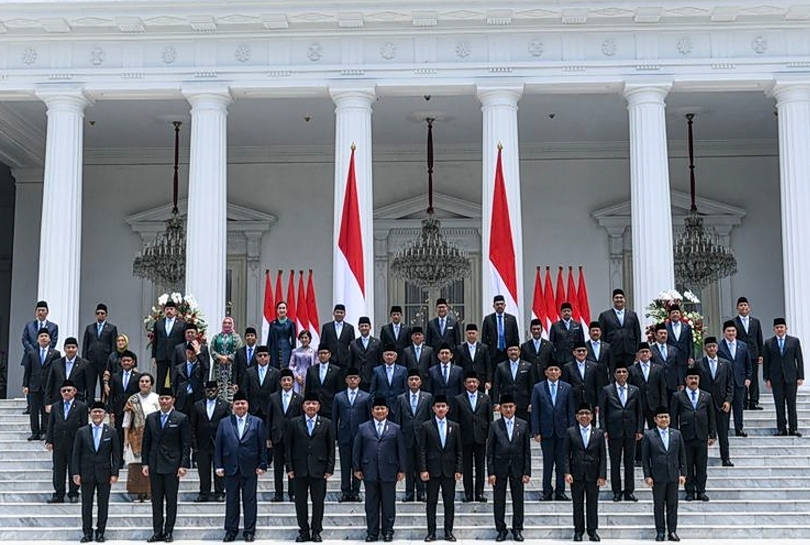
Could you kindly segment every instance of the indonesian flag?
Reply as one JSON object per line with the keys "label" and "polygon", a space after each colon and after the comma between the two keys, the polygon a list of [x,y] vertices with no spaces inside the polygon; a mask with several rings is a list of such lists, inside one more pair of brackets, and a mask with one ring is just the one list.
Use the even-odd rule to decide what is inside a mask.
{"label": "indonesian flag", "polygon": [[[287,293],[287,297],[286,301],[287,305],[287,317],[295,324],[297,328],[295,292],[294,270],[290,270],[289,280],[288,284]],[[296,332],[299,330],[296,328]]]}
{"label": "indonesian flag", "polygon": [[491,294],[496,295],[503,295],[505,299],[507,312],[519,317],[516,257],[513,239],[513,230],[510,216],[502,165],[502,146],[499,145],[495,173],[494,188],[489,245],[489,265]]}
{"label": "indonesian flag", "polygon": [[545,307],[545,301],[542,286],[541,269],[538,265],[536,269],[536,273],[534,291],[532,306],[532,319],[539,319],[543,327],[542,337],[548,340],[548,334],[545,326],[547,319],[547,315]]}
{"label": "indonesian flag", "polygon": [[[572,319],[577,322],[581,321],[579,309],[578,298],[576,287],[573,274],[573,267],[569,266],[567,282],[567,300],[572,304]],[[585,329],[587,332],[587,327]]]}
{"label": "indonesian flag", "polygon": [[588,330],[591,319],[588,297],[583,269],[580,265],[579,270],[578,288],[577,292],[578,298],[578,305],[582,323],[583,323],[585,330]]}
{"label": "indonesian flag", "polygon": [[555,302],[554,293],[550,271],[550,267],[546,267],[546,272],[544,286],[544,292],[546,315],[545,331],[549,331],[553,323],[559,320],[558,308],[555,308]]}
{"label": "indonesian flag", "polygon": [[[564,281],[563,276],[563,268],[564,267],[560,266],[558,272],[556,284],[555,303],[555,310],[558,315],[560,314],[560,308],[563,302],[567,301],[566,297]],[[557,320],[561,319],[558,316]]]}
{"label": "indonesian flag", "polygon": [[309,329],[308,311],[307,307],[306,296],[304,285],[304,271],[299,271],[298,289],[296,309],[296,324],[298,333]]}
{"label": "indonesian flag", "polygon": [[[276,278],[275,291],[275,300],[277,305],[279,302],[284,300],[283,289],[283,277],[282,279],[283,272],[282,270],[278,270]],[[275,310],[274,312],[274,319],[275,317]]]}
{"label": "indonesian flag", "polygon": [[269,338],[269,329],[270,323],[276,318],[275,309],[275,304],[273,294],[270,271],[267,269],[266,275],[264,301],[262,323],[262,342],[266,345]]}
{"label": "indonesian flag", "polygon": [[353,143],[349,164],[339,229],[338,245],[335,252],[334,283],[335,291],[333,295],[335,303],[343,303],[346,308],[346,321],[355,324],[360,316],[368,315],[366,305],[366,288],[364,268],[364,246],[360,218],[360,208],[355,171],[355,147]]}
{"label": "indonesian flag", "polygon": [[316,350],[320,342],[320,335],[319,337],[320,327],[319,318],[316,298],[313,280],[313,272],[310,268],[308,278],[306,296],[306,302],[307,314],[312,341],[311,344]]}

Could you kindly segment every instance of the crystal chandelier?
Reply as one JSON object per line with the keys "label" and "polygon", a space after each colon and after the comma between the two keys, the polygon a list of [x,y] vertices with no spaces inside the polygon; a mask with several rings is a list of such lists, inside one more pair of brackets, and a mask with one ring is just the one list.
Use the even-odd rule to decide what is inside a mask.
{"label": "crystal chandelier", "polygon": [[178,172],[179,150],[179,133],[181,122],[176,121],[172,123],[175,128],[174,157],[173,200],[172,217],[166,221],[166,230],[158,235],[153,242],[147,245],[133,261],[133,275],[146,279],[157,285],[173,291],[179,289],[185,278],[186,256],[186,242],[184,221],[178,216]]}
{"label": "crystal chandelier", "polygon": [[693,144],[693,122],[694,114],[686,114],[688,122],[688,145],[690,178],[691,208],[684,221],[685,227],[683,233],[675,240],[674,251],[675,279],[677,283],[694,290],[700,289],[712,283],[737,272],[737,262],[732,250],[722,244],[713,229],[704,227],[703,218],[699,215],[696,204],[696,189]]}
{"label": "crystal chandelier", "polygon": [[471,265],[466,253],[455,244],[446,240],[442,234],[440,221],[434,216],[433,201],[433,145],[432,130],[433,118],[426,119],[428,129],[427,144],[428,198],[427,217],[422,220],[421,232],[418,238],[397,251],[391,265],[392,274],[421,288],[433,289],[440,288],[470,276]]}

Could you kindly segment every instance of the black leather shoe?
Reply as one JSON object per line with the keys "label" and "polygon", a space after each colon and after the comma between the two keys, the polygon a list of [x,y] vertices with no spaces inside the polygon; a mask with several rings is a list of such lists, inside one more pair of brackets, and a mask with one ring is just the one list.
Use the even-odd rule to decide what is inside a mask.
{"label": "black leather shoe", "polygon": [[389,543],[393,541],[393,534],[391,533],[386,533],[385,535],[384,533],[383,540],[385,542],[389,542]]}
{"label": "black leather shoe", "polygon": [[625,493],[624,496],[624,500],[633,502],[637,502],[639,501],[637,497],[632,493]]}
{"label": "black leather shoe", "polygon": [[523,542],[524,538],[521,530],[513,530],[513,537],[516,542]]}
{"label": "black leather shoe", "polygon": [[755,403],[751,403],[749,407],[750,410],[756,410],[760,411],[765,409],[761,406]]}
{"label": "black leather shoe", "polygon": [[164,534],[164,542],[169,543],[173,542],[173,536],[171,532]]}
{"label": "black leather shoe", "polygon": [[274,495],[270,500],[270,501],[275,503],[279,502],[283,502],[283,496],[281,495]]}
{"label": "black leather shoe", "polygon": [[223,542],[234,542],[236,537],[236,533],[233,533],[229,532],[228,534],[227,532],[223,539]]}
{"label": "black leather shoe", "polygon": [[418,495],[417,497],[417,501],[420,502],[425,502],[426,500],[426,496],[422,495]]}
{"label": "black leather shoe", "polygon": [[321,533],[313,533],[311,537],[311,541],[314,542],[318,543],[322,542],[322,538],[320,534]]}
{"label": "black leather shoe", "polygon": [[310,541],[311,538],[310,538],[309,534],[307,534],[299,533],[295,540],[296,543],[301,543]]}
{"label": "black leather shoe", "polygon": [[378,540],[377,536],[369,535],[367,535],[364,541],[368,543],[375,542]]}
{"label": "black leather shoe", "polygon": [[401,501],[406,502],[414,502],[415,500],[416,499],[412,496],[407,496]]}
{"label": "black leather shoe", "polygon": [[778,436],[787,436],[788,434],[786,430],[779,430],[773,435]]}
{"label": "black leather shoe", "polygon": [[613,496],[612,501],[615,502],[620,502],[622,498],[622,494],[620,493],[615,493]]}
{"label": "black leather shoe", "polygon": [[352,501],[351,498],[351,496],[347,494],[342,494],[339,499],[339,503],[347,502]]}
{"label": "black leather shoe", "polygon": [[64,498],[62,497],[51,497],[45,502],[49,504],[64,503]]}
{"label": "black leather shoe", "polygon": [[208,502],[209,500],[209,496],[200,494],[193,501],[196,503]]}
{"label": "black leather shoe", "polygon": [[488,500],[486,496],[480,495],[482,496],[476,496],[475,501],[479,502],[480,503],[486,503]]}
{"label": "black leather shoe", "polygon": [[735,432],[735,436],[740,437],[748,437],[748,433],[742,430],[736,430]]}
{"label": "black leather shoe", "polygon": [[289,494],[289,500],[290,502],[294,502],[295,500],[295,495],[296,494],[293,493]]}
{"label": "black leather shoe", "polygon": [[496,537],[495,540],[497,542],[501,542],[505,541],[508,535],[507,531],[503,530],[498,532]]}
{"label": "black leather shoe", "polygon": [[96,536],[95,541],[99,543],[103,543],[107,541],[106,540],[105,537],[103,533],[97,533]]}
{"label": "black leather shoe", "polygon": [[583,539],[583,534],[578,532],[574,534],[573,541],[577,542],[581,542]]}
{"label": "black leather shoe", "polygon": [[642,465],[642,461],[639,459],[634,461],[634,467],[641,467]]}
{"label": "black leather shoe", "polygon": [[559,493],[555,495],[554,500],[557,501],[570,501],[570,499],[566,494],[562,493]]}
{"label": "black leather shoe", "polygon": [[79,502],[79,497],[77,496],[69,496],[69,499],[70,503],[75,504]]}
{"label": "black leather shoe", "polygon": [[456,542],[457,540],[453,534],[451,533],[453,532],[445,532],[444,540],[450,542]]}
{"label": "black leather shoe", "polygon": [[722,466],[725,467],[734,467],[734,465],[731,461],[727,459],[722,461]]}
{"label": "black leather shoe", "polygon": [[165,536],[160,533],[156,533],[158,534],[154,534],[149,538],[147,540],[148,543],[160,542],[164,541]]}
{"label": "black leather shoe", "polygon": [[793,432],[789,432],[789,435],[797,437],[802,437],[802,435],[800,432],[796,431],[791,431]]}
{"label": "black leather shoe", "polygon": [[39,435],[37,434],[31,434],[27,439],[27,441],[35,441],[39,439]]}
{"label": "black leather shoe", "polygon": [[709,497],[704,493],[700,493],[696,495],[696,499],[700,501],[707,502],[709,501]]}
{"label": "black leather shoe", "polygon": [[690,493],[687,493],[684,500],[690,502],[695,500],[695,495]]}
{"label": "black leather shoe", "polygon": [[464,496],[461,501],[463,502],[461,503],[468,503],[473,501],[473,498],[471,497]]}
{"label": "black leather shoe", "polygon": [[678,542],[680,541],[680,539],[676,532],[673,531],[668,534],[668,539],[669,541]]}
{"label": "black leather shoe", "polygon": [[655,539],[656,542],[662,542],[666,540],[665,533],[663,532],[658,532]]}
{"label": "black leather shoe", "polygon": [[598,535],[596,531],[594,531],[589,533],[589,541],[594,542],[600,542],[601,540],[600,536]]}
{"label": "black leather shoe", "polygon": [[246,542],[253,542],[255,541],[255,537],[253,533],[246,533],[244,536],[245,543]]}
{"label": "black leather shoe", "polygon": [[425,542],[432,542],[436,540],[436,538],[435,533],[429,533],[424,539]]}
{"label": "black leather shoe", "polygon": [[30,408],[26,408],[22,413],[24,415],[30,415]]}
{"label": "black leather shoe", "polygon": [[92,535],[85,535],[80,539],[80,543],[88,543],[93,541],[93,539]]}
{"label": "black leather shoe", "polygon": [[541,499],[543,501],[552,501],[553,497],[552,494],[544,494]]}

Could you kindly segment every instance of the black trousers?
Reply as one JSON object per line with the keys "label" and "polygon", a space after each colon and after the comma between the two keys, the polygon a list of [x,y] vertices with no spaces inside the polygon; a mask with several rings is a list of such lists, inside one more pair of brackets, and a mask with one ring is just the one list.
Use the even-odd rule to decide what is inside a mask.
{"label": "black trousers", "polygon": [[[779,431],[786,431],[786,424],[791,432],[797,431],[798,424],[797,419],[796,401],[797,397],[797,382],[772,381],[772,389],[775,405],[777,421],[777,427]],[[785,406],[787,406],[787,420],[786,422]]]}
{"label": "black trousers", "polygon": [[212,474],[213,476],[214,490],[215,494],[221,495],[225,492],[224,482],[224,478],[215,475],[213,465],[213,451],[206,449],[196,450],[197,469],[200,481],[199,496],[210,497],[212,485]]}
{"label": "black trousers", "polygon": [[287,479],[287,485],[288,495],[293,496],[293,480],[286,477],[285,466],[285,447],[283,442],[273,444],[272,455],[274,470],[274,474],[275,496],[283,496],[284,490],[284,480]]}
{"label": "black trousers", "polygon": [[[644,410],[644,419],[646,423],[647,427],[646,429],[654,430],[656,426],[655,419],[654,408],[650,410]],[[641,443],[642,439],[639,439],[636,443],[635,458],[637,462],[641,462]]]}
{"label": "black trousers", "polygon": [[[153,534],[165,534],[172,533],[176,522],[178,497],[179,479],[176,473],[163,474],[159,474],[155,472],[149,472],[152,497]],[[165,504],[165,525],[164,522],[164,502]]]}
{"label": "black trousers", "polygon": [[760,369],[761,367],[756,360],[752,361],[753,373],[752,379],[747,391],[747,398],[745,402],[745,407],[748,408],[753,405],[758,404],[760,399],[760,390],[759,377],[761,373]]}
{"label": "black trousers", "polygon": [[440,488],[444,510],[444,532],[452,532],[454,523],[455,502],[455,479],[452,477],[432,477],[426,482],[427,496],[427,504],[426,509],[428,533],[436,533],[436,515],[439,492]]}
{"label": "black trousers", "polygon": [[462,457],[463,459],[463,482],[464,494],[467,499],[471,499],[481,497],[484,493],[486,445],[482,444],[469,443],[463,445]]}
{"label": "black trousers", "polygon": [[[611,489],[614,494],[633,494],[635,489],[634,466],[634,462],[636,454],[636,441],[634,436],[627,438],[616,438],[610,437],[608,441],[608,446],[610,461],[610,469]],[[624,469],[624,488],[622,489],[621,469],[623,465]]]}
{"label": "black trousers", "polygon": [[495,526],[497,531],[507,531],[505,520],[506,496],[506,489],[508,484],[510,491],[513,506],[512,523],[512,530],[522,531],[524,522],[524,485],[522,481],[522,475],[512,475],[511,468],[508,476],[501,477],[497,477],[494,487],[494,512]]}
{"label": "black trousers", "polygon": [[425,493],[425,484],[420,478],[418,470],[418,459],[419,451],[415,443],[406,449],[406,460],[405,497],[408,499],[414,499],[414,490],[418,497],[424,497]]}
{"label": "black trousers", "polygon": [[571,489],[573,505],[573,517],[575,533],[584,533],[586,527],[589,534],[598,529],[598,496],[599,488],[595,482],[587,482],[583,480],[575,480],[571,485]]}
{"label": "black trousers", "polygon": [[352,459],[353,455],[352,448],[352,443],[339,443],[338,446],[340,460],[341,478],[341,493],[344,495],[359,495],[360,491],[360,480],[353,476],[352,467]]}
{"label": "black trousers", "polygon": [[688,494],[705,493],[706,489],[708,453],[708,445],[707,441],[698,439],[692,439],[685,442],[686,466],[686,480],[685,489]]}
{"label": "black trousers", "polygon": [[77,474],[72,465],[73,440],[68,445],[60,446],[54,445],[54,449],[52,453],[53,459],[53,484],[55,497],[64,498],[66,490],[66,477],[68,480],[68,497],[79,497],[79,487],[73,482],[72,475]]}
{"label": "black trousers", "polygon": [[[93,400],[102,398],[104,390],[103,379],[103,375],[106,368],[106,361],[99,364],[91,362],[87,372],[88,376],[87,391],[88,401],[92,403]],[[97,385],[99,394],[96,397],[96,389]],[[94,399],[88,399],[92,397]]]}
{"label": "black trousers", "polygon": [[159,390],[165,387],[166,379],[169,374],[169,372],[171,365],[171,360],[160,360],[156,362],[157,368],[157,375],[155,378],[155,386],[158,392]]}
{"label": "black trousers", "polygon": [[108,513],[111,485],[109,481],[103,482],[82,479],[81,490],[82,512],[82,531],[85,536],[92,536],[93,532],[92,517],[94,495],[97,495],[98,511],[98,519],[96,529],[97,534],[103,534],[105,531],[108,517]]}
{"label": "black trousers", "polygon": [[730,460],[729,437],[731,413],[722,411],[722,409],[716,411],[716,417],[717,435],[720,453],[722,460]]}
{"label": "black trousers", "polygon": [[654,512],[656,531],[660,533],[667,532],[675,532],[677,528],[678,494],[679,483],[675,482],[655,482],[652,488],[654,504]]}
{"label": "black trousers", "polygon": [[[565,453],[563,447],[563,439],[555,436],[542,436],[541,446],[543,458],[543,481],[542,486],[544,495],[550,495],[553,491],[557,494],[563,494],[565,491],[565,483],[563,470]],[[552,489],[552,471],[556,471],[555,487]]]}
{"label": "black trousers", "polygon": [[225,477],[226,509],[224,529],[228,533],[237,533],[239,528],[240,508],[240,494],[241,502],[244,506],[244,534],[254,534],[256,529],[257,511],[257,489],[258,477],[255,473],[249,477],[238,473],[234,475]]}
{"label": "black trousers", "polygon": [[395,519],[395,497],[396,481],[391,482],[373,481],[364,480],[365,500],[365,508],[367,528],[367,533],[369,536],[378,537],[382,525],[382,535],[393,534],[393,530]]}
{"label": "black trousers", "polygon": [[[310,532],[318,534],[322,532],[323,526],[324,503],[326,492],[326,486],[327,482],[325,478],[305,477],[297,477],[294,479],[295,491],[295,501],[296,513],[300,534],[310,535]],[[313,510],[311,525],[308,518],[308,497],[311,496]]]}
{"label": "black trousers", "polygon": [[734,387],[733,401],[732,406],[733,406],[734,426],[735,431],[742,431],[744,426],[743,419],[743,406],[746,395],[746,386]]}
{"label": "black trousers", "polygon": [[44,398],[44,392],[30,392],[28,396],[30,411],[29,421],[32,435],[36,435],[45,434],[47,430],[47,415],[45,411]]}

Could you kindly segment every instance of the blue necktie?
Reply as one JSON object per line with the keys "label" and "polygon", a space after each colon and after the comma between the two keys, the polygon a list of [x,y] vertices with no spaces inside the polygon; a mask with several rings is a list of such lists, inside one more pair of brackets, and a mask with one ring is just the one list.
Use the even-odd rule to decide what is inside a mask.
{"label": "blue necktie", "polygon": [[440,321],[440,332],[443,337],[445,330],[445,318],[441,318]]}
{"label": "blue necktie", "polygon": [[691,394],[693,408],[695,408],[696,410],[697,402],[696,391],[692,389]]}
{"label": "blue necktie", "polygon": [[101,428],[96,426],[94,426],[94,443],[95,451],[98,452],[100,444],[100,443],[101,433],[100,435]]}
{"label": "blue necktie", "polygon": [[513,430],[512,425],[513,427],[513,422],[511,419],[507,419],[506,422],[506,426],[508,438],[511,442],[512,438]]}
{"label": "blue necktie", "polygon": [[669,439],[668,434],[666,429],[662,429],[664,430],[661,430],[661,435],[665,450],[668,450],[669,446]]}
{"label": "blue necktie", "polygon": [[97,337],[100,337],[103,329],[103,322],[101,323],[99,323],[97,327]]}
{"label": "blue necktie", "polygon": [[661,345],[661,352],[662,358],[665,362],[667,358],[667,352],[666,345]]}
{"label": "blue necktie", "polygon": [[498,321],[498,350],[504,350],[505,348],[504,327],[503,322],[503,317],[502,313],[497,315]]}
{"label": "blue necktie", "polygon": [[283,396],[283,413],[286,414],[289,404],[289,392],[285,392]]}
{"label": "blue necktie", "polygon": [[308,434],[311,436],[313,435],[314,425],[314,419],[307,419]]}
{"label": "blue necktie", "polygon": [[557,393],[556,389],[557,387],[556,382],[552,382],[551,384],[550,382],[550,387],[551,395],[552,405],[556,405],[556,399]]}
{"label": "blue necktie", "polygon": [[469,395],[471,406],[473,411],[475,411],[477,403],[477,396],[474,394],[470,394],[470,397]]}
{"label": "blue necktie", "polygon": [[193,390],[191,383],[191,379],[192,377],[194,364],[192,363],[188,363],[187,366],[187,374],[189,381],[186,388],[188,394],[191,394]]}
{"label": "blue necktie", "polygon": [[442,448],[445,448],[446,443],[446,439],[445,424],[444,420],[439,420],[438,422],[438,426],[441,444]]}
{"label": "blue necktie", "polygon": [[260,386],[263,386],[264,381],[265,377],[266,369],[267,366],[261,366],[260,364],[259,369],[259,378]]}
{"label": "blue necktie", "polygon": [[252,359],[253,352],[253,348],[252,347],[248,347],[247,350],[247,361],[249,366],[250,364],[250,363]]}
{"label": "blue necktie", "polygon": [[413,393],[411,397],[411,404],[412,414],[416,414],[418,402],[418,397],[416,393]]}
{"label": "blue necktie", "polygon": [[581,428],[581,433],[583,444],[583,446],[587,447],[588,443],[588,438],[589,434],[588,432],[588,428]]}
{"label": "blue necktie", "polygon": [[626,397],[625,386],[619,386],[619,396],[621,403],[623,407],[626,405]]}
{"label": "blue necktie", "polygon": [[70,408],[70,403],[66,401],[64,403],[64,414],[65,420],[67,420]]}
{"label": "blue necktie", "polygon": [[166,413],[162,413],[161,416],[161,428],[165,428],[166,423],[168,418],[168,414]]}
{"label": "blue necktie", "polygon": [[40,351],[40,354],[41,366],[44,366],[44,362],[46,357],[47,352],[46,349],[42,348]]}
{"label": "blue necktie", "polygon": [[778,341],[780,353],[782,355],[784,355],[784,338],[779,338]]}

